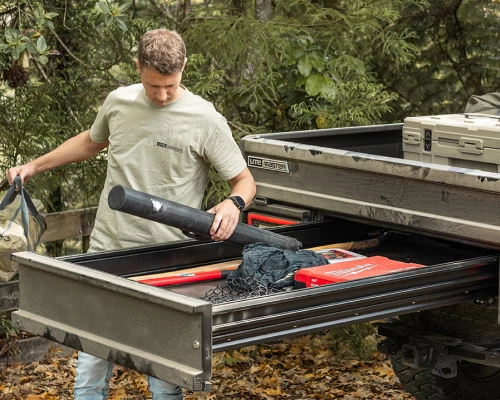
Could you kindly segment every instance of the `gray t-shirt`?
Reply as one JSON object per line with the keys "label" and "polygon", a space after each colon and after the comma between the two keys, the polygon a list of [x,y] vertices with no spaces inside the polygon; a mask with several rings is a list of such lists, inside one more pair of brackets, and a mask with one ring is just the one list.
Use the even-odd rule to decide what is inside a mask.
{"label": "gray t-shirt", "polygon": [[164,107],[157,106],[148,99],[141,83],[112,91],[105,101],[90,131],[91,140],[101,143],[109,139],[107,176],[100,200],[94,228],[91,235],[90,250],[92,252],[148,245],[186,239],[178,229],[110,209],[108,205],[108,193],[116,184],[200,209],[211,163],[223,180],[230,180],[244,170],[246,164],[224,117],[216,111],[212,104],[186,90],[181,97]]}

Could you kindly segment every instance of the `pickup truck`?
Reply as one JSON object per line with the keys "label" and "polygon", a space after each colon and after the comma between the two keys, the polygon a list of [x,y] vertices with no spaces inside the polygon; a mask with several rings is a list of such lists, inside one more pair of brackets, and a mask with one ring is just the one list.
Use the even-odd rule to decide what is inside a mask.
{"label": "pickup truck", "polygon": [[289,288],[278,292],[214,302],[203,295],[220,287],[220,280],[160,288],[133,281],[134,277],[238,260],[243,247],[230,243],[191,239],[168,244],[53,259],[29,252],[15,253],[12,258],[20,264],[20,309],[12,314],[13,323],[21,329],[196,391],[209,391],[213,353],[368,321],[377,321],[379,332],[385,338],[378,347],[390,356],[394,370],[407,391],[418,399],[449,400],[472,399],[498,399],[500,395],[500,330],[498,324],[499,257],[500,245],[500,174],[476,169],[466,169],[403,159],[403,124],[384,125],[244,136],[240,145],[257,185],[257,196],[241,216],[244,221],[299,240],[305,248],[345,242],[364,243],[375,238],[378,245],[355,249],[359,254],[385,256],[394,260],[423,264],[421,268],[327,285],[297,289]]}

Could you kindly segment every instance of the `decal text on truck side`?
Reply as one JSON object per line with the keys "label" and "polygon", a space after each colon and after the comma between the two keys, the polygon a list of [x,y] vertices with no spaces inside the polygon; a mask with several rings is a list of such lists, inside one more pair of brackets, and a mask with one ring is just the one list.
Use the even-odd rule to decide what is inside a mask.
{"label": "decal text on truck side", "polygon": [[264,158],[259,157],[249,156],[248,159],[248,166],[251,167],[273,170],[279,172],[289,173],[288,162],[284,161]]}

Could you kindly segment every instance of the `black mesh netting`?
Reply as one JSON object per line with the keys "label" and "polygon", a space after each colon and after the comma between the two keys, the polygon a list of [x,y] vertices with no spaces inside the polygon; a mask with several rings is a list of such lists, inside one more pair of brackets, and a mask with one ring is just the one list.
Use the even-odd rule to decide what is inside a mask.
{"label": "black mesh netting", "polygon": [[273,244],[258,242],[244,246],[242,253],[242,262],[237,269],[230,272],[225,282],[214,289],[209,290],[202,299],[215,303],[219,303],[250,298],[282,292],[285,288],[294,286],[294,275],[299,269],[328,264],[328,259],[310,250],[291,251],[282,249]]}
{"label": "black mesh netting", "polygon": [[280,293],[284,289],[276,289],[270,288],[258,280],[252,277],[242,278],[238,277],[236,278],[229,278],[224,282],[216,287],[206,292],[202,299],[210,302],[213,304],[218,304],[238,300],[243,300],[270,294]]}

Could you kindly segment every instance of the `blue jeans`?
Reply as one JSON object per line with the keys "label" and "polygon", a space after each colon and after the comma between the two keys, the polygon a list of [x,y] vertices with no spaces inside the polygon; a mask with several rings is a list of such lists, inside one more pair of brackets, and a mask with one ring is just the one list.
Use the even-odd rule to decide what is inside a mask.
{"label": "blue jeans", "polygon": [[[109,386],[109,381],[112,375],[113,365],[111,362],[104,360],[82,352],[78,352],[78,359],[76,373],[74,392],[74,400],[102,400],[107,399]],[[182,389],[178,386],[148,376],[148,388],[152,395],[152,400],[183,400]]]}

